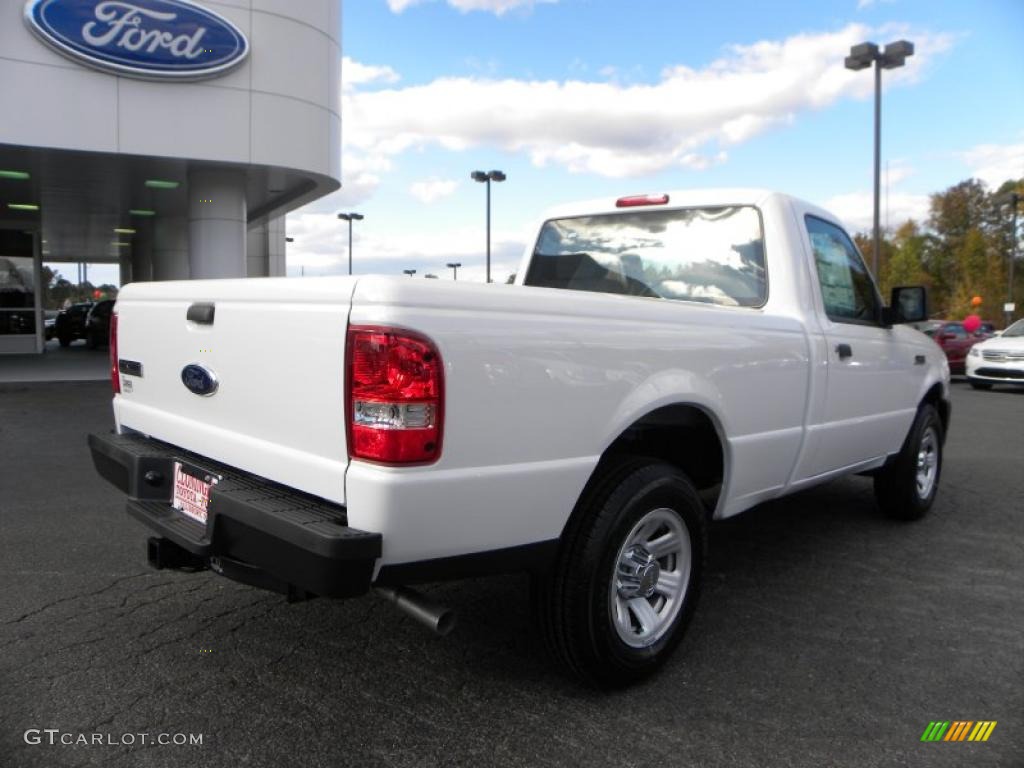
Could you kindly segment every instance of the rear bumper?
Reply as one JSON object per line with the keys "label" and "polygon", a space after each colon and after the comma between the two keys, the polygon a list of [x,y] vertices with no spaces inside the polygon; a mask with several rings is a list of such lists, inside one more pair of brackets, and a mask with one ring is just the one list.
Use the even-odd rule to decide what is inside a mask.
{"label": "rear bumper", "polygon": [[[166,539],[217,571],[237,579],[267,587],[267,578],[291,590],[333,597],[347,597],[365,593],[369,589],[375,562],[381,555],[382,535],[348,528],[345,508],[207,459],[156,440],[137,435],[90,435],[88,441],[97,472],[128,496],[127,511],[162,538]],[[170,506],[174,460],[184,460],[223,477],[210,491],[207,523],[203,525]],[[246,573],[260,574],[259,580],[245,577]]]}

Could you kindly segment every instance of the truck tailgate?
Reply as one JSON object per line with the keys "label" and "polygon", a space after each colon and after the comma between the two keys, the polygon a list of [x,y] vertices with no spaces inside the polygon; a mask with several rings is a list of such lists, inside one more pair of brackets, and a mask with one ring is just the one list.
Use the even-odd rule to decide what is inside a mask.
{"label": "truck tailgate", "polygon": [[[141,364],[141,376],[124,373],[133,368],[122,365],[122,391],[113,404],[119,431],[137,431],[215,460],[339,503],[344,503],[344,477],[348,462],[344,406],[345,334],[355,278],[323,278],[307,280],[276,278],[269,279],[139,283],[126,286],[118,298],[118,360]],[[216,392],[206,396],[194,393],[183,382],[183,368],[197,364],[217,378]],[[208,324],[187,319],[188,309],[195,304],[213,305],[213,321]]]}

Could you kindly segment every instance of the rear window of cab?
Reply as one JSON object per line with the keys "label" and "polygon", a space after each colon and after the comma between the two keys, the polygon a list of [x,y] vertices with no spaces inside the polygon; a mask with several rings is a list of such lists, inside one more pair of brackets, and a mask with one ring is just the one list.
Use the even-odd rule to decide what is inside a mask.
{"label": "rear window of cab", "polygon": [[762,219],[754,206],[711,207],[634,211],[548,220],[543,224],[525,281],[525,285],[648,297],[728,306],[761,307],[767,299],[767,282]]}

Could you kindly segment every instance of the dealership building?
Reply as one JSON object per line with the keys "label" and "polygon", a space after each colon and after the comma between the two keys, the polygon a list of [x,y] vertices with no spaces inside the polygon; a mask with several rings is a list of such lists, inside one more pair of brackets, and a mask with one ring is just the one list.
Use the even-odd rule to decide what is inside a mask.
{"label": "dealership building", "polygon": [[122,281],[284,275],[284,214],[340,187],[340,0],[28,0],[0,0],[0,265],[0,354],[43,351],[42,262],[118,264]]}

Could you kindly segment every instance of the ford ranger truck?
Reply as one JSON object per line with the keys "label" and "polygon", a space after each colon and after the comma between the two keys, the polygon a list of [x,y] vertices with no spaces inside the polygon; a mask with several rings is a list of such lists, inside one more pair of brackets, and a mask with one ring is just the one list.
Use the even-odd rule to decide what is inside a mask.
{"label": "ford ranger truck", "polygon": [[111,321],[110,351],[115,431],[88,437],[97,470],[127,495],[127,512],[150,530],[149,559],[156,567],[203,568],[293,597],[353,597],[377,588],[422,616],[431,610],[404,588],[417,583],[523,570],[533,574],[540,627],[555,656],[580,678],[611,687],[647,676],[668,658],[694,612],[704,570],[708,523],[842,475],[871,475],[879,508],[898,519],[920,519],[935,502],[950,415],[949,372],[943,352],[926,336],[902,324],[926,317],[924,288],[898,287],[886,307],[853,241],[829,212],[783,194],[754,190],[678,192],[593,201],[554,210],[539,224],[512,286],[374,276],[134,283],[123,287]]}

